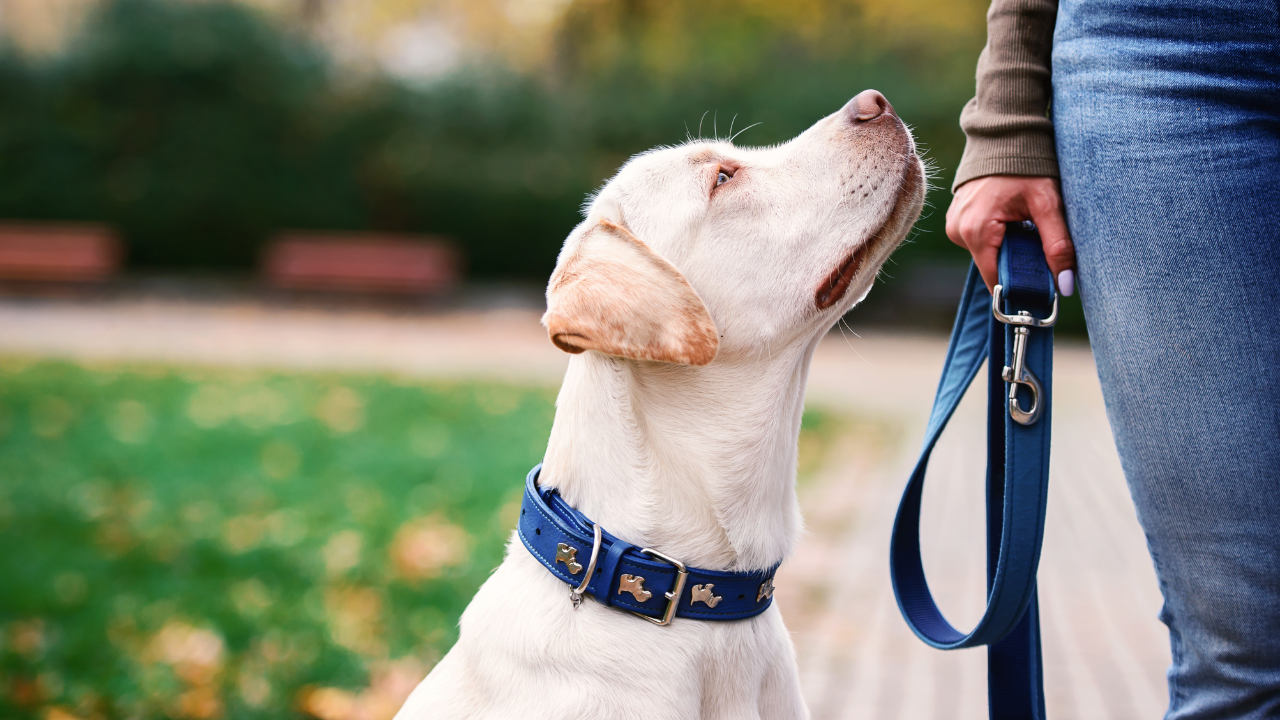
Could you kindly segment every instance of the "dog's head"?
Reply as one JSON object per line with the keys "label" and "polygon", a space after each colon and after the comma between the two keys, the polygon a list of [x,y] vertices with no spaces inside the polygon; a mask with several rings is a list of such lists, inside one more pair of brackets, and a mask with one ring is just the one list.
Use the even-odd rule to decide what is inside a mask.
{"label": "dog's head", "polygon": [[829,329],[843,313],[866,295],[881,264],[905,236],[921,211],[925,189],[924,171],[909,132],[880,93],[868,89],[788,143],[769,148],[739,148],[727,141],[695,141],[678,147],[658,149],[633,157],[595,197],[584,221],[568,237],[547,290],[548,310],[542,319],[554,344],[569,353],[591,350],[636,359],[695,365],[751,354],[810,338]]}

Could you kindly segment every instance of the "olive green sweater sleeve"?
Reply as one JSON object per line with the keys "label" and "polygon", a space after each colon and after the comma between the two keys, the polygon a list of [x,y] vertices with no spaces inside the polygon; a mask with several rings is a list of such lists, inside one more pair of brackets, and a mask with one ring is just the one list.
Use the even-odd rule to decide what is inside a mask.
{"label": "olive green sweater sleeve", "polygon": [[1055,177],[1059,176],[1052,123],[1049,117],[1051,48],[1057,10],[1057,0],[993,0],[987,15],[988,39],[977,65],[975,97],[967,103],[961,114],[960,124],[968,139],[953,187],[975,178],[996,174]]}

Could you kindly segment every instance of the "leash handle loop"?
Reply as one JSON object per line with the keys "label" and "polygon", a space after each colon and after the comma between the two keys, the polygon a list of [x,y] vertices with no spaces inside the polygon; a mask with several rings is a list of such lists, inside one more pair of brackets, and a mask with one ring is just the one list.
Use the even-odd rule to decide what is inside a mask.
{"label": "leash handle loop", "polygon": [[[1052,324],[1057,318],[1057,295],[1034,225],[1008,224],[999,262],[1000,284],[994,299],[974,266],[970,267],[926,433],[924,447],[904,491],[893,529],[890,553],[890,572],[899,608],[914,633],[930,646],[946,650],[989,645],[988,679],[991,720],[1043,720],[1044,710],[1035,576],[1042,546],[1049,461],[1052,376]],[[988,594],[986,611],[971,632],[960,632],[947,621],[930,592],[920,556],[920,510],[926,469],[937,440],[984,361],[988,364],[987,523]]]}

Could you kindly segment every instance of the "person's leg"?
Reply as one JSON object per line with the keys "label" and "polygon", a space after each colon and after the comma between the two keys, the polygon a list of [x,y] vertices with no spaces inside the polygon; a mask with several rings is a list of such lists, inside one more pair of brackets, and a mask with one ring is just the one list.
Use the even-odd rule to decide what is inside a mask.
{"label": "person's leg", "polygon": [[1065,0],[1060,9],[1053,54],[1053,112],[1068,221],[1077,250],[1079,285],[1110,420],[1127,478],[1157,571],[1165,602],[1160,616],[1170,629],[1174,663],[1169,670],[1170,719],[1280,718],[1280,20],[1276,2],[1204,3]]}

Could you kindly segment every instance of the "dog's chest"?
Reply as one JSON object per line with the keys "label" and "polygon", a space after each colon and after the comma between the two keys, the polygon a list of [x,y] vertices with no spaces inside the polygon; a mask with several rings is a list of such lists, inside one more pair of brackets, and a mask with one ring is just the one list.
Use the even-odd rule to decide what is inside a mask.
{"label": "dog's chest", "polygon": [[647,709],[642,716],[671,718],[752,717],[771,676],[778,672],[777,663],[791,658],[790,642],[775,609],[749,620],[722,624],[680,619],[662,628],[588,599],[575,611],[569,597],[569,588],[529,556],[522,546],[516,546],[468,607],[462,621],[462,636],[454,652],[477,653],[468,666],[494,679],[507,678],[542,698],[559,698],[548,706],[548,718],[575,715],[588,706],[601,713],[595,717],[630,717],[628,708],[613,705],[631,703]]}

